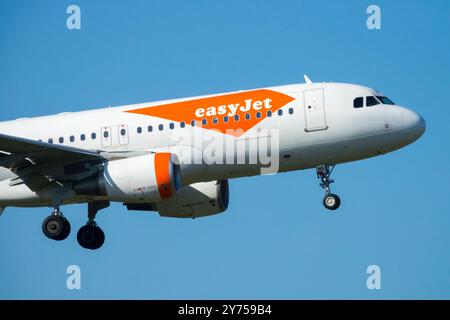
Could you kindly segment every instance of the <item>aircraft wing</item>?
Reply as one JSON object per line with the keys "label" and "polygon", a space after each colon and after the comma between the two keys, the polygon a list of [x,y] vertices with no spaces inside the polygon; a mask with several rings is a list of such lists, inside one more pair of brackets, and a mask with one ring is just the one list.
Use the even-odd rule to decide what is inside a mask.
{"label": "aircraft wing", "polygon": [[0,134],[0,153],[4,154],[0,156],[0,166],[6,167],[10,169],[14,169],[14,164],[22,159],[28,159],[35,163],[42,162],[61,162],[67,160],[96,159],[100,158],[99,152],[80,149],[66,146],[50,144],[17,137]]}
{"label": "aircraft wing", "polygon": [[91,151],[65,146],[52,144],[11,136],[0,134],[0,166],[9,169],[17,175],[17,178],[12,179],[10,186],[26,183],[29,188],[35,191],[55,182],[59,183],[58,179],[64,179],[72,174],[83,171],[87,164],[97,164],[102,162],[105,158],[100,155],[100,151]]}

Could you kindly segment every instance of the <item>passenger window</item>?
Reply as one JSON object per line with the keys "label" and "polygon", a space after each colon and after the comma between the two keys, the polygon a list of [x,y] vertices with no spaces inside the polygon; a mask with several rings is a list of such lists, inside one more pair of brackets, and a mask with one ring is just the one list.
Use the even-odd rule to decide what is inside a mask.
{"label": "passenger window", "polygon": [[153,131],[153,127],[151,126],[152,125],[148,126],[148,132],[152,132]]}
{"label": "passenger window", "polygon": [[218,119],[217,118],[213,118],[213,124],[217,124],[218,123]]}
{"label": "passenger window", "polygon": [[163,124],[160,124],[158,128],[159,128],[159,131],[162,131],[164,128]]}
{"label": "passenger window", "polygon": [[354,103],[354,108],[362,108],[364,105],[364,101],[363,97],[359,97],[355,99],[354,100],[353,105]]}
{"label": "passenger window", "polygon": [[74,136],[70,136],[70,142],[74,143],[73,142],[75,141],[75,137]]}
{"label": "passenger window", "polygon": [[256,114],[256,118],[259,118],[257,119],[261,118],[262,115],[261,112],[258,111]]}
{"label": "passenger window", "polygon": [[235,115],[234,118],[235,121],[238,122],[240,118],[239,115]]}
{"label": "passenger window", "polygon": [[207,120],[205,119],[202,120],[202,125],[207,125]]}
{"label": "passenger window", "polygon": [[380,102],[373,96],[370,96],[366,97],[366,106],[369,107],[374,106],[380,104]]}
{"label": "passenger window", "polygon": [[60,144],[64,143],[64,138],[62,137],[59,138],[59,143],[62,143]]}
{"label": "passenger window", "polygon": [[185,126],[185,122],[181,122],[180,125],[181,128],[184,128]]}
{"label": "passenger window", "polygon": [[95,140],[96,138],[96,133],[92,133],[91,136],[92,140]]}
{"label": "passenger window", "polygon": [[81,134],[80,136],[80,140],[83,141],[85,141],[86,137],[85,134]]}
{"label": "passenger window", "polygon": [[108,138],[109,136],[109,132],[108,131],[104,131],[103,136],[105,137],[103,138]]}
{"label": "passenger window", "polygon": [[293,108],[289,108],[288,112],[289,110],[289,114],[291,114],[291,116],[294,112],[294,109]]}
{"label": "passenger window", "polygon": [[174,129],[174,123],[170,123],[169,126],[170,129]]}
{"label": "passenger window", "polygon": [[191,126],[194,127],[196,126],[196,120],[192,120],[191,122]]}
{"label": "passenger window", "polygon": [[49,138],[48,141],[48,143],[53,144],[54,142],[55,141],[51,138]]}
{"label": "passenger window", "polygon": [[126,130],[125,129],[121,129],[120,134],[123,136],[127,135],[126,134]]}
{"label": "passenger window", "polygon": [[267,111],[267,117],[271,117],[272,115],[272,111],[268,110],[270,111]]}
{"label": "passenger window", "polygon": [[225,123],[227,123],[229,119],[228,116],[226,116],[223,118]]}
{"label": "passenger window", "polygon": [[283,112],[283,110],[281,109],[278,110],[278,115],[281,116],[282,116]]}
{"label": "passenger window", "polygon": [[142,128],[140,127],[137,128],[137,133],[140,134],[142,133]]}
{"label": "passenger window", "polygon": [[250,120],[251,118],[251,116],[248,112],[245,116],[246,121],[247,120]]}

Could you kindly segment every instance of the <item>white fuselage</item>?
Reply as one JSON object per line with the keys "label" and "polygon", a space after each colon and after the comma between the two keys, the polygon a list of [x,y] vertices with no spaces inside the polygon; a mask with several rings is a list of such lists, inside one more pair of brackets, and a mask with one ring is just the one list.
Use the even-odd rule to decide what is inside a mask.
{"label": "white fuselage", "polygon": [[[212,110],[200,104],[191,118],[201,122],[203,118],[208,128],[198,125],[193,127],[187,118],[181,125],[180,116],[183,112],[183,103],[222,96],[218,95],[164,101],[70,113],[27,119],[21,119],[0,123],[0,133],[35,140],[90,150],[100,150],[111,154],[168,151],[178,154],[189,150],[200,163],[182,166],[181,172],[186,172],[183,179],[184,184],[255,175],[260,173],[261,165],[225,164],[225,154],[223,161],[207,163],[208,154],[205,144],[185,137],[199,136],[205,139],[226,137],[236,141],[262,140],[260,132],[264,138],[277,136],[277,154],[280,172],[317,167],[321,164],[334,164],[358,160],[388,153],[411,143],[421,136],[425,128],[424,120],[413,111],[403,107],[381,103],[371,106],[354,107],[354,100],[359,97],[374,97],[383,95],[371,89],[357,85],[327,83],[299,84],[268,88],[272,92],[292,97],[269,117],[266,113],[272,108],[271,100],[246,99],[248,106],[242,102],[243,109],[233,109],[237,105],[221,110],[217,104]],[[0,168],[0,206],[46,205],[51,197],[33,192],[26,185],[10,186],[9,181],[16,175],[8,169]],[[228,127],[245,126],[244,133],[237,135],[224,134],[223,129]],[[166,117],[163,112],[168,104],[172,108]],[[248,120],[245,114],[248,108],[254,108]],[[215,121],[221,130],[210,130]],[[232,96],[245,95],[245,91],[228,94]],[[157,112],[158,116],[152,116],[152,107]],[[133,111],[142,109],[149,110],[142,113]],[[247,157],[253,151],[245,150]],[[252,126],[246,126],[246,121],[251,122]],[[72,202],[83,202],[82,198]],[[236,120],[236,113],[241,117]]]}

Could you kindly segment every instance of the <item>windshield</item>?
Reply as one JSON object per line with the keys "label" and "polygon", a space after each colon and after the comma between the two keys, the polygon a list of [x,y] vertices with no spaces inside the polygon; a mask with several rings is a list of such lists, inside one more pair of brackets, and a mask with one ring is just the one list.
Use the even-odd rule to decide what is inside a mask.
{"label": "windshield", "polygon": [[373,96],[367,96],[366,99],[366,106],[369,107],[374,106],[380,104],[380,102]]}
{"label": "windshield", "polygon": [[380,100],[383,104],[388,105],[395,105],[395,103],[393,101],[386,97],[382,96],[377,96],[377,99]]}

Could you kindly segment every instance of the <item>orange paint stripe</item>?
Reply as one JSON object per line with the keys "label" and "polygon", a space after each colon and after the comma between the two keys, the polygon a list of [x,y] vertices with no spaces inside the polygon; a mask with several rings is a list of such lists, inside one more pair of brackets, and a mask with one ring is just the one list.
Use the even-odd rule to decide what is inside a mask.
{"label": "orange paint stripe", "polygon": [[172,196],[171,184],[171,180],[169,166],[171,157],[171,153],[155,153],[155,172],[158,189],[160,195],[163,200]]}
{"label": "orange paint stripe", "polygon": [[[124,112],[155,117],[177,122],[184,122],[189,126],[192,121],[196,121],[198,126],[206,129],[218,131],[227,134],[235,136],[240,136],[255,126],[266,118],[268,111],[274,113],[287,104],[295,100],[294,98],[286,94],[272,90],[266,89],[260,89],[249,91],[227,94],[172,103],[129,110]],[[239,116],[239,121],[235,120],[234,116]],[[206,124],[202,125],[202,120],[206,120]],[[230,106],[234,107],[234,111],[230,109]],[[202,112],[198,114],[200,108]],[[246,118],[247,114],[251,118]],[[240,108],[244,108],[245,112]]]}

